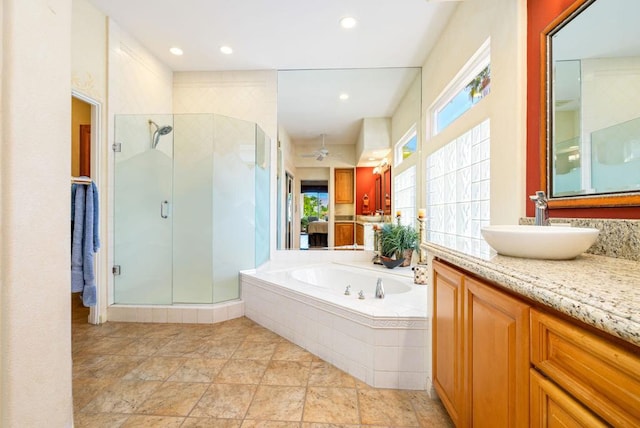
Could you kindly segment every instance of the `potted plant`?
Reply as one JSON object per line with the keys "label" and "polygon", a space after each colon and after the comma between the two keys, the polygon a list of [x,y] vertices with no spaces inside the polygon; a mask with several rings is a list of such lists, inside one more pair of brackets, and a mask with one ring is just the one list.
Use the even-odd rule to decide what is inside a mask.
{"label": "potted plant", "polygon": [[410,266],[412,254],[414,250],[419,251],[419,236],[418,232],[414,227],[407,225],[401,225],[390,223],[383,225],[381,233],[381,244],[382,256],[398,260],[404,257],[404,260],[401,266]]}

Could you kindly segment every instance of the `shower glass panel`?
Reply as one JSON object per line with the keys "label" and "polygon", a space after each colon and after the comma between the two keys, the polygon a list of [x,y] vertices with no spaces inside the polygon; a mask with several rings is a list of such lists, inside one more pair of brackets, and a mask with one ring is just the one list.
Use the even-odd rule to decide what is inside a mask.
{"label": "shower glass panel", "polygon": [[[211,304],[239,298],[238,271],[255,267],[269,258],[269,161],[270,141],[261,129],[253,123],[212,114],[187,114],[170,116],[153,115],[149,116],[116,115],[116,141],[122,143],[122,151],[115,153],[114,263],[121,266],[121,274],[114,277],[114,304]],[[172,132],[160,135],[156,149],[152,149],[154,126],[148,125],[151,119],[161,127],[171,125]]]}
{"label": "shower glass panel", "polygon": [[115,151],[114,208],[114,262],[121,267],[119,275],[114,278],[114,303],[147,304],[170,304],[172,300],[172,225],[171,214],[173,153],[172,134],[159,136],[157,149],[152,148],[155,127],[149,123],[150,119],[161,126],[172,125],[172,116],[116,116],[115,127],[115,141],[120,144],[120,151]]}

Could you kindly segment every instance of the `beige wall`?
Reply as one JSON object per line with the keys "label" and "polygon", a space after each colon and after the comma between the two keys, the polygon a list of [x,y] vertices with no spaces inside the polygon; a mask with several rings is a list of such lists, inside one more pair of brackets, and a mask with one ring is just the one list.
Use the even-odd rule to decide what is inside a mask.
{"label": "beige wall", "polygon": [[213,113],[257,123],[271,140],[275,142],[277,135],[277,71],[273,70],[266,71],[182,72],[174,73],[173,91],[174,95],[173,112],[177,114],[190,113]]}
{"label": "beige wall", "polygon": [[1,351],[0,391],[1,427],[72,427],[70,310],[70,223],[69,182],[70,160],[69,150],[70,132],[70,56],[71,0],[57,0],[41,2],[17,0],[3,0],[2,104],[1,185],[2,202],[0,291]]}
{"label": "beige wall", "polygon": [[86,0],[72,0],[72,21],[71,32],[72,36],[71,51],[72,58],[71,65],[71,83],[73,90],[100,102],[105,102],[107,91],[107,62],[106,51],[107,45],[106,16]]}
{"label": "beige wall", "polygon": [[[489,117],[491,122],[491,223],[496,224],[516,224],[519,218],[525,214],[526,138],[526,0],[473,0],[459,3],[444,31],[423,66],[423,129],[429,129],[430,107],[447,85],[487,38],[491,37],[491,92],[488,96],[435,137],[425,136],[423,145],[422,164],[427,156]],[[425,206],[424,195],[422,191],[419,196],[420,206]],[[425,179],[423,171],[421,181]]]}

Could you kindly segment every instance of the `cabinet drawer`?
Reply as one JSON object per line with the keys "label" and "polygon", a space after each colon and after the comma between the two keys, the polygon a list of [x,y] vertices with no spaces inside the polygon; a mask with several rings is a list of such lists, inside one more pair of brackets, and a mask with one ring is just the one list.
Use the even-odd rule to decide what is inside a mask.
{"label": "cabinet drawer", "polygon": [[530,369],[530,425],[532,428],[575,427],[589,427],[598,428],[607,426],[605,423],[549,380],[545,378],[534,369]]}
{"label": "cabinet drawer", "polygon": [[640,357],[585,330],[548,314],[535,310],[531,310],[531,361],[537,368],[587,407],[614,426],[640,426]]}

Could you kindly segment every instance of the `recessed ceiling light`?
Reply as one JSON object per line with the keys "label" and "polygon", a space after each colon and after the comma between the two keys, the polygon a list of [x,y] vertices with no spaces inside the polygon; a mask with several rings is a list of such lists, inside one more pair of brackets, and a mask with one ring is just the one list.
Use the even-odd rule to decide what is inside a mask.
{"label": "recessed ceiling light", "polygon": [[181,48],[177,47],[173,47],[169,49],[172,54],[178,56],[179,56],[183,55],[183,51]]}
{"label": "recessed ceiling light", "polygon": [[357,24],[357,22],[355,18],[348,16],[341,18],[339,22],[342,27],[342,28],[349,29],[354,28]]}
{"label": "recessed ceiling light", "polygon": [[349,99],[349,94],[345,93],[341,93],[339,96],[339,99],[343,101],[345,101]]}
{"label": "recessed ceiling light", "polygon": [[369,157],[368,160],[370,161],[374,161],[378,159],[374,157],[373,157]]}
{"label": "recessed ceiling light", "polygon": [[221,52],[224,54],[228,55],[233,53],[233,49],[231,47],[227,46],[221,46],[220,48],[220,52]]}

